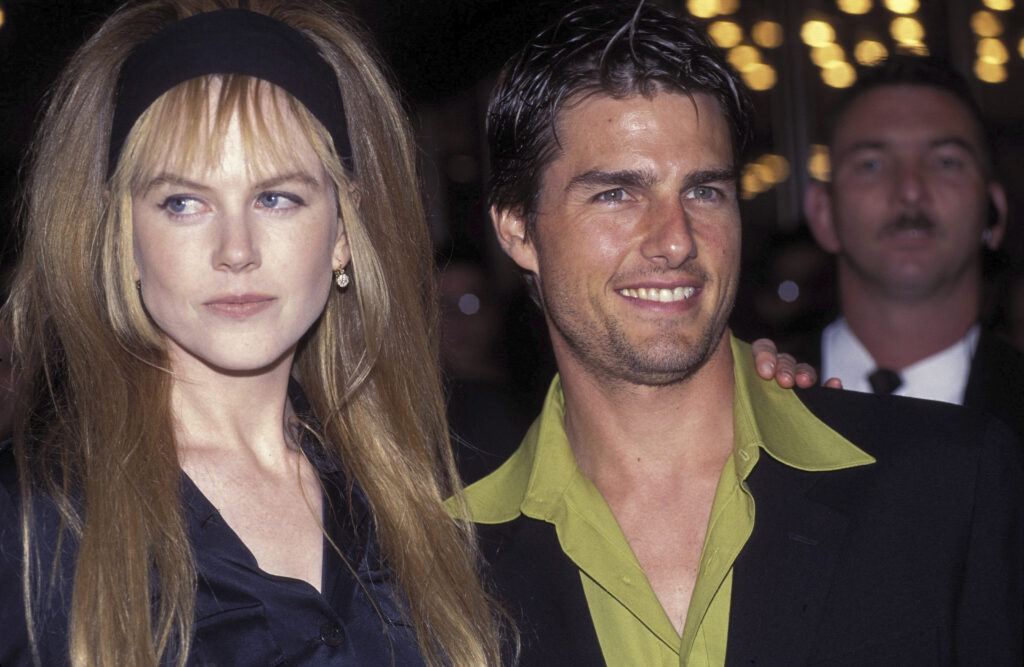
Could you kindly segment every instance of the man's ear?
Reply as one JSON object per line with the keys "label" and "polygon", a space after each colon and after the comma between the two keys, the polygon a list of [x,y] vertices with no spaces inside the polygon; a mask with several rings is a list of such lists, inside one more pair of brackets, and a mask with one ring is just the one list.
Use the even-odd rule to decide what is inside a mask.
{"label": "man's ear", "polygon": [[840,249],[840,244],[833,217],[831,197],[826,184],[818,181],[813,181],[806,192],[804,199],[804,213],[813,236],[821,247],[829,253],[838,253]]}
{"label": "man's ear", "polygon": [[528,238],[526,230],[526,222],[523,216],[508,210],[502,210],[492,207],[491,216],[497,237],[502,248],[513,261],[524,270],[537,274],[538,266],[536,250],[532,241]]}
{"label": "man's ear", "polygon": [[1005,191],[1001,184],[993,182],[988,185],[990,203],[987,224],[983,238],[983,242],[989,250],[995,250],[1000,246],[1006,230],[1007,222],[1007,199]]}

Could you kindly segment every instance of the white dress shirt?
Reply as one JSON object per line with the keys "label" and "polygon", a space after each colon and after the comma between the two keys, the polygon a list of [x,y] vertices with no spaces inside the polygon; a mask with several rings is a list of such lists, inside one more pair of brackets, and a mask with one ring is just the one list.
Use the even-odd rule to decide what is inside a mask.
{"label": "white dress shirt", "polygon": [[[935,400],[962,405],[971,364],[980,333],[980,325],[974,324],[962,339],[945,349],[902,369],[891,369],[899,373],[903,383],[892,393],[896,395]],[[838,377],[842,380],[844,388],[864,392],[872,392],[867,376],[877,368],[877,364],[850,328],[845,319],[841,317],[826,327],[822,336],[822,378]]]}

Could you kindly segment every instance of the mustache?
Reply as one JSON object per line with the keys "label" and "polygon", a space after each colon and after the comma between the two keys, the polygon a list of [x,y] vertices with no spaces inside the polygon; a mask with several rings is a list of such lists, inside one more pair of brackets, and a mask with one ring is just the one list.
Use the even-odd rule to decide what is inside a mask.
{"label": "mustache", "polygon": [[935,230],[936,224],[930,217],[923,213],[918,212],[914,214],[905,214],[891,220],[884,225],[879,231],[879,236],[883,237],[890,234],[906,231],[918,231],[931,232]]}

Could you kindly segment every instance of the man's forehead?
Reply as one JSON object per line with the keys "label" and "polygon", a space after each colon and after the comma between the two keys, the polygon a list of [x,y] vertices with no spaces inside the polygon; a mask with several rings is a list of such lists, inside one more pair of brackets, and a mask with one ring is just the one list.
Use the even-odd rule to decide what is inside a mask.
{"label": "man's forehead", "polygon": [[966,103],[949,91],[932,86],[916,84],[881,85],[866,91],[850,103],[837,120],[832,139],[833,150],[840,152],[855,144],[874,141],[883,144],[891,142],[918,142],[929,144],[936,139],[956,138],[983,151],[983,130],[978,120]]}
{"label": "man's forehead", "polygon": [[[601,91],[579,95],[560,106],[553,127],[556,137],[554,160],[565,153],[566,148],[572,149],[572,138],[587,141],[610,125],[617,128],[619,137],[626,138],[634,131],[637,136],[646,133],[649,137],[660,133],[667,142],[679,137],[682,130],[701,133],[703,143],[709,146],[723,142],[725,146],[717,146],[732,155],[732,136],[730,121],[717,98],[709,93],[701,91],[677,91],[662,88],[650,95],[638,93],[620,96]],[[680,112],[673,117],[678,123],[652,122],[649,103],[656,100],[665,101],[671,100]]]}

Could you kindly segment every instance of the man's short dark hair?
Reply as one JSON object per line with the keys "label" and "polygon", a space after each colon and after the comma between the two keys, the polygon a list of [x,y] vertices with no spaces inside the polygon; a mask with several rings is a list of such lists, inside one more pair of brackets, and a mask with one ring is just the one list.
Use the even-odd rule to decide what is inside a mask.
{"label": "man's short dark hair", "polygon": [[514,212],[526,218],[527,233],[532,235],[543,170],[557,154],[559,145],[556,128],[559,113],[568,105],[595,94],[621,98],[639,94],[650,97],[662,91],[685,94],[706,93],[714,97],[728,120],[737,168],[749,137],[749,104],[742,84],[724,60],[721,53],[694,23],[646,3],[610,1],[577,6],[529,42],[504,68],[489,105],[487,123],[492,171],[490,206]]}
{"label": "man's short dark hair", "polygon": [[876,89],[893,86],[920,86],[933,88],[946,92],[961,102],[975,120],[981,143],[983,166],[987,173],[991,168],[992,144],[984,117],[966,79],[944,60],[937,57],[896,54],[865,71],[854,85],[849,88],[834,109],[828,137],[830,147],[834,147],[836,130],[847,111],[860,97]]}

